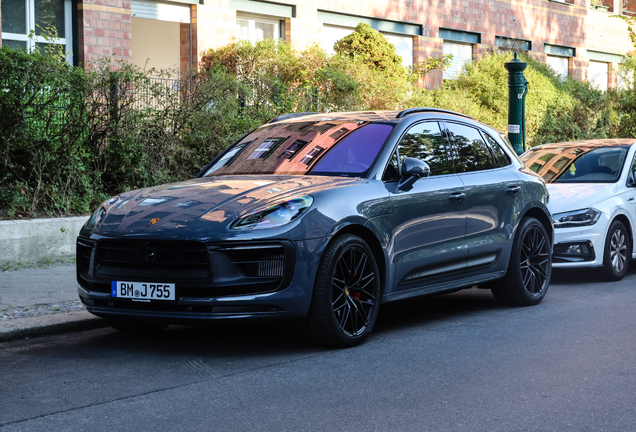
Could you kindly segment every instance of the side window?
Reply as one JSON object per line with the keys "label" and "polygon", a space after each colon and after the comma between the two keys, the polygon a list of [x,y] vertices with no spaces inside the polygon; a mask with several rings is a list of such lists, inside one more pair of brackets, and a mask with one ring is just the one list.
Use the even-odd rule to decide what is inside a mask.
{"label": "side window", "polygon": [[502,149],[498,142],[493,138],[484,132],[483,134],[486,139],[486,141],[490,148],[494,156],[496,163],[498,167],[503,167],[508,166],[511,162],[509,158]]}
{"label": "side window", "polygon": [[[634,180],[636,180],[636,155],[635,155],[631,165],[631,178]],[[628,179],[629,181],[629,178]]]}
{"label": "side window", "polygon": [[443,137],[441,131],[437,122],[427,122],[414,125],[408,130],[398,145],[398,151],[400,158],[400,164],[403,157],[412,157],[417,158],[427,163],[430,168],[430,176],[444,175],[450,173],[447,152]]}
{"label": "side window", "polygon": [[394,151],[387,167],[382,178],[382,180],[387,182],[398,181],[400,180],[399,167],[398,156],[396,151]]}
{"label": "side window", "polygon": [[453,143],[452,153],[457,173],[477,171],[492,169],[496,167],[491,152],[481,136],[480,132],[476,129],[468,126],[452,123],[446,123],[452,145]]}

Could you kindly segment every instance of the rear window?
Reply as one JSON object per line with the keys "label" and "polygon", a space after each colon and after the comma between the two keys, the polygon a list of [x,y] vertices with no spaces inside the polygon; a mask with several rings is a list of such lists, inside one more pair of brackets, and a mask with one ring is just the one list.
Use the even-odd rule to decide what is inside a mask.
{"label": "rear window", "polygon": [[301,175],[306,173],[331,175],[349,175],[354,176],[363,174],[371,167],[393,128],[392,124],[375,123],[346,120],[322,120],[267,124],[260,127],[224,153],[215,162],[205,173],[204,176],[259,174]]}

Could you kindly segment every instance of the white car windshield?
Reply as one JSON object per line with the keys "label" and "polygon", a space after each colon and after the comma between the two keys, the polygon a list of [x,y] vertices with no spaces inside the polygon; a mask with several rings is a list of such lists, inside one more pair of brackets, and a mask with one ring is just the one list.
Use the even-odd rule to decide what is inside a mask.
{"label": "white car windshield", "polygon": [[528,168],[542,176],[546,183],[613,183],[619,179],[629,146],[587,146],[558,148],[551,146],[539,147],[522,155],[521,159]]}

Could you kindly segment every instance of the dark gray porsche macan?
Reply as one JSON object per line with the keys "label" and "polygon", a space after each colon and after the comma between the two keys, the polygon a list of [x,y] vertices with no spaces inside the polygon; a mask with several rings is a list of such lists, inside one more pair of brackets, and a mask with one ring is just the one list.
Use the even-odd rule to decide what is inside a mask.
{"label": "dark gray porsche macan", "polygon": [[170,324],[193,324],[220,319],[275,319],[302,322],[306,336],[316,344],[347,347],[361,343],[371,333],[381,303],[427,294],[450,292],[476,285],[490,289],[501,303],[534,306],[545,296],[551,276],[552,222],[546,206],[548,197],[543,180],[522,166],[506,139],[495,130],[460,114],[434,109],[418,108],[401,111],[284,115],[250,132],[204,168],[193,180],[128,192],[102,203],[82,229],[77,241],[77,273],[80,299],[91,313],[107,318],[113,327],[122,330],[161,328]]}

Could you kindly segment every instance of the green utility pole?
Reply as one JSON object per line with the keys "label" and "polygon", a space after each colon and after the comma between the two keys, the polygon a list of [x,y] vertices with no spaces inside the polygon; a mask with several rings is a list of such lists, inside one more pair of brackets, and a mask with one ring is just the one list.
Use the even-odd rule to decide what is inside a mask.
{"label": "green utility pole", "polygon": [[528,82],[525,77],[523,72],[528,65],[517,58],[517,54],[515,51],[513,60],[504,64],[509,73],[508,83],[509,91],[508,135],[510,141],[516,153],[520,156],[525,150],[525,99],[528,88]]}

